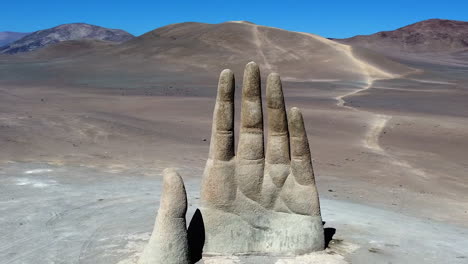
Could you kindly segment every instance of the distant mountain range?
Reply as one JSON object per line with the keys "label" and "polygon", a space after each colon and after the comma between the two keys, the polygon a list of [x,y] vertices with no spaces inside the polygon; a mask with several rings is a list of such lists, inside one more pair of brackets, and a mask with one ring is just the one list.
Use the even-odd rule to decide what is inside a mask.
{"label": "distant mountain range", "polygon": [[[179,85],[185,84],[197,88],[189,92],[196,94],[209,93],[202,88],[206,83],[215,82],[213,73],[229,68],[236,72],[242,72],[245,64],[252,60],[258,63],[264,74],[271,72],[281,72],[284,81],[299,83],[308,82],[336,81],[354,83],[362,83],[374,79],[385,79],[416,72],[413,64],[405,64],[407,58],[416,63],[446,63],[446,65],[463,65],[467,62],[468,50],[459,39],[463,39],[463,29],[458,22],[450,22],[436,23],[439,27],[426,26],[434,19],[386,33],[391,35],[396,34],[385,46],[379,42],[380,38],[358,41],[352,38],[347,40],[331,40],[313,34],[289,31],[242,21],[233,21],[217,24],[189,22],[168,25],[151,31],[138,37],[128,36],[124,38],[109,39],[107,34],[97,35],[102,39],[92,39],[88,33],[85,38],[63,41],[65,38],[54,38],[56,42],[40,49],[11,56],[0,55],[0,63],[12,61],[33,62],[23,69],[19,68],[8,71],[0,71],[0,78],[25,80],[32,76],[40,76],[45,80],[57,79],[79,85],[84,84],[92,86],[107,85],[114,87],[141,87],[150,83],[154,86],[165,85],[169,82],[175,82]],[[445,28],[449,41],[444,50],[438,44],[441,38],[427,38],[443,31],[440,27]],[[406,34],[419,36],[427,40],[424,45],[406,40]],[[40,33],[40,31],[27,36],[9,46],[12,47]],[[388,53],[387,50],[396,50],[400,57]],[[437,54],[431,51],[444,51]],[[423,51],[428,53],[417,53]]]}
{"label": "distant mountain range", "polygon": [[4,46],[17,40],[29,34],[30,33],[12,32],[7,31],[3,32],[0,32],[0,47]]}
{"label": "distant mountain range", "polygon": [[[147,33],[137,38],[121,29],[110,29],[83,23],[64,24],[53,28],[37,31],[30,34],[10,32],[0,32],[0,43],[9,43],[5,46],[0,47],[0,53],[12,54],[33,51],[48,46],[53,47],[46,52],[53,55],[53,48],[60,49],[60,53],[53,56],[66,55],[68,48],[82,51],[91,50],[95,46],[100,48],[107,47],[111,44],[118,44],[134,39],[136,41],[122,47],[124,49],[131,49],[134,42],[144,46],[141,53],[147,53],[159,46],[159,52],[156,56],[163,57],[171,56],[174,51],[191,53],[208,44],[213,45],[223,43],[227,46],[233,46],[231,51],[236,50],[241,43],[236,42],[249,41],[257,44],[262,41],[263,36],[254,33],[268,30],[262,27],[256,27],[253,23],[242,21],[234,21],[222,26],[200,23],[184,23],[169,25]],[[384,31],[369,35],[360,35],[345,39],[331,39],[331,40],[356,47],[363,47],[385,54],[403,52],[417,53],[430,52],[464,52],[468,50],[468,22],[438,19],[429,19],[391,31]],[[235,23],[245,25],[254,25],[251,27],[236,27],[236,31],[230,31]],[[247,35],[240,28],[252,31],[250,40],[243,37]],[[51,45],[65,41],[76,41],[64,46]],[[271,46],[271,51],[264,51],[274,53],[275,48]],[[277,40],[286,43],[287,40]],[[176,48],[177,44],[182,46]]]}
{"label": "distant mountain range", "polygon": [[435,52],[456,51],[468,49],[468,22],[451,20],[435,19],[430,19],[416,23],[391,31],[384,31],[369,35],[360,35],[345,39],[332,39],[342,43],[369,48],[373,50],[382,51],[426,52]]}
{"label": "distant mountain range", "polygon": [[34,51],[43,47],[60,42],[72,40],[100,40],[118,43],[125,42],[135,37],[128,32],[118,29],[110,29],[83,23],[73,23],[71,24],[65,24],[52,28],[34,32],[23,37],[0,48],[0,53],[11,54],[22,52]]}
{"label": "distant mountain range", "polygon": [[[120,44],[97,40],[76,40],[59,42],[35,51],[15,56],[1,56],[2,60],[39,61],[28,68],[29,73],[25,73],[17,69],[6,73],[8,78],[23,78],[34,71],[35,76],[42,76],[46,78],[59,78],[68,82],[85,83],[92,85],[97,76],[102,76],[114,87],[141,87],[141,78],[146,79],[143,83],[152,85],[167,84],[169,79],[180,84],[184,83],[193,87],[204,87],[208,80],[215,83],[216,73],[228,67],[235,72],[242,72],[246,63],[253,61],[258,63],[264,75],[271,72],[281,72],[284,81],[301,82],[316,82],[334,80],[354,82],[364,82],[371,78],[385,78],[414,70],[392,61],[374,52],[341,44],[313,34],[289,31],[255,24],[243,21],[231,21],[218,24],[189,22],[169,25],[159,28]],[[210,90],[197,88],[196,94],[204,94]]]}

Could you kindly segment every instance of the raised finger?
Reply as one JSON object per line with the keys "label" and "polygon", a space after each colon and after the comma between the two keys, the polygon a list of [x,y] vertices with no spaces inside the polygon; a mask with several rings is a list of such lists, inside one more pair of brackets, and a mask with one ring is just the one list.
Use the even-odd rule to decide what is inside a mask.
{"label": "raised finger", "polygon": [[291,147],[291,169],[296,180],[299,184],[304,185],[315,185],[315,181],[311,158],[310,150],[307,135],[304,124],[303,118],[301,112],[299,108],[293,107],[289,112],[288,120],[289,122],[290,143]]}
{"label": "raised finger", "polygon": [[260,73],[258,65],[253,62],[251,62],[246,65],[244,73],[241,109],[241,125],[239,138],[238,157],[245,160],[256,160],[264,158],[263,126],[263,117],[261,95]]}
{"label": "raised finger", "polygon": [[266,156],[266,161],[270,164],[289,164],[290,160],[289,143],[289,138],[287,118],[281,81],[279,74],[273,73],[268,76],[266,89],[268,124],[268,134]]}
{"label": "raised finger", "polygon": [[264,153],[263,130],[263,118],[261,97],[260,74],[258,66],[253,61],[246,65],[244,73],[241,109],[241,125],[239,137],[239,143],[236,160],[236,177],[239,190],[247,197],[255,201],[260,200],[264,171]]}
{"label": "raised finger", "polygon": [[213,117],[212,135],[211,140],[209,157],[216,160],[222,160],[226,161],[231,159],[234,155],[234,99],[235,83],[233,71],[226,69],[221,72],[219,79],[216,102]]}

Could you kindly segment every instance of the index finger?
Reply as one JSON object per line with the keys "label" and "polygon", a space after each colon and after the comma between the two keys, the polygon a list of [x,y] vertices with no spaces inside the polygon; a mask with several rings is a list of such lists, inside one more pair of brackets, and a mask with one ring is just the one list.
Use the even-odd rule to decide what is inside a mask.
{"label": "index finger", "polygon": [[209,157],[213,159],[228,161],[234,156],[234,99],[235,83],[233,71],[226,69],[221,72],[219,79],[216,102],[213,117],[212,133],[210,147]]}

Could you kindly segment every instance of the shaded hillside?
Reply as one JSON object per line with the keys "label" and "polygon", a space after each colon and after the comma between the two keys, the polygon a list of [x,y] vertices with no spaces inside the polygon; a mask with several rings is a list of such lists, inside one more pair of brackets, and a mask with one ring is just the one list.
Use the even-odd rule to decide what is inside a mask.
{"label": "shaded hillside", "polygon": [[30,33],[12,32],[7,31],[3,32],[0,32],[0,47],[4,46],[17,40],[29,34]]}
{"label": "shaded hillside", "polygon": [[37,31],[26,36],[0,49],[0,53],[12,54],[20,52],[24,52],[33,51],[55,43],[71,40],[81,40],[83,39],[100,40],[119,43],[132,39],[134,36],[120,29],[110,29],[82,23],[75,23],[71,24],[65,24],[53,28]]}
{"label": "shaded hillside", "polygon": [[340,42],[356,46],[360,46],[375,50],[383,50],[414,52],[440,52],[453,51],[468,48],[468,22],[451,20],[435,19],[431,19],[416,23],[391,31],[384,31],[369,35],[360,35],[346,39],[336,39]]}
{"label": "shaded hillside", "polygon": [[58,58],[70,58],[78,56],[85,56],[89,54],[94,54],[99,53],[106,49],[114,48],[118,43],[107,41],[102,40],[86,39],[80,40],[69,40],[57,43],[52,44],[46,47],[39,49],[35,51],[21,54],[21,57],[26,58],[30,58],[52,60]]}

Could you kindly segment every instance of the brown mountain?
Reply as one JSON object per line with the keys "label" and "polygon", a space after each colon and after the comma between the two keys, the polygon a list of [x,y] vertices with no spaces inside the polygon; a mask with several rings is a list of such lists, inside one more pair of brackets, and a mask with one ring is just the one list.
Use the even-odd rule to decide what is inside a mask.
{"label": "brown mountain", "polygon": [[6,46],[0,48],[0,53],[10,54],[33,51],[56,43],[72,40],[99,40],[120,43],[132,39],[134,36],[120,29],[110,29],[83,23],[72,23],[70,24],[65,24],[55,27],[34,32],[21,38],[14,42],[10,43]]}
{"label": "brown mountain", "polygon": [[[56,71],[74,72],[80,68],[80,82],[94,78],[98,72],[106,72],[100,76],[109,76],[120,80],[117,85],[130,85],[121,79],[130,81],[144,77],[154,83],[163,82],[168,78],[181,82],[194,83],[191,74],[197,74],[197,81],[202,76],[216,77],[216,73],[227,67],[231,68],[236,72],[241,72],[246,63],[253,60],[260,64],[264,74],[274,71],[281,73],[285,81],[323,81],[332,80],[355,81],[366,81],[370,78],[384,78],[409,71],[408,67],[391,61],[370,51],[350,47],[316,35],[284,30],[241,21],[211,24],[190,22],[170,25],[156,29],[122,44],[110,45],[95,41],[65,41],[31,53],[26,53],[20,56],[30,59],[38,58],[42,61],[46,60],[53,69],[48,69],[48,73]],[[41,63],[41,70],[46,70]],[[174,78],[173,74],[181,74]]]}
{"label": "brown mountain", "polygon": [[456,51],[468,48],[468,22],[451,20],[437,19],[430,19],[416,23],[391,31],[384,31],[369,35],[360,35],[346,39],[337,39],[337,41],[355,46],[365,47],[373,50],[386,51],[424,52],[435,52]]}

